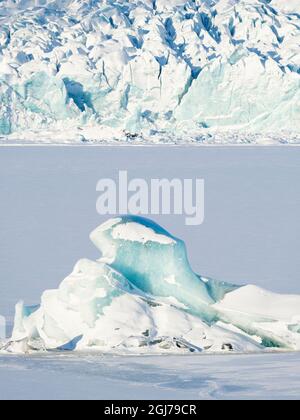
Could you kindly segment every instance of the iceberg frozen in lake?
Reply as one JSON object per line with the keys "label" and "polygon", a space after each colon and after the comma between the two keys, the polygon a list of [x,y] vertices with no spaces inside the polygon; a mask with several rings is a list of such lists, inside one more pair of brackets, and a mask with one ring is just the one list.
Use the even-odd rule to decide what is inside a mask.
{"label": "iceberg frozen in lake", "polygon": [[189,264],[184,243],[171,235],[155,223],[137,216],[128,216],[110,220],[99,227],[91,234],[91,239],[101,252],[102,256],[98,261],[80,260],[72,272],[61,284],[58,289],[44,292],[39,306],[27,307],[21,302],[17,304],[13,334],[1,350],[11,352],[25,352],[47,350],[72,350],[110,352],[125,354],[187,352],[253,352],[267,349],[300,350],[300,296],[274,294],[252,285],[238,286],[201,277],[194,273]]}
{"label": "iceberg frozen in lake", "polygon": [[[300,125],[300,8],[298,0],[133,0],[129,1],[119,0],[1,0],[0,5],[0,135],[3,141],[12,140],[85,141],[162,141],[231,142],[268,142],[277,141],[298,142]],[[266,138],[257,139],[254,133],[266,133]]]}

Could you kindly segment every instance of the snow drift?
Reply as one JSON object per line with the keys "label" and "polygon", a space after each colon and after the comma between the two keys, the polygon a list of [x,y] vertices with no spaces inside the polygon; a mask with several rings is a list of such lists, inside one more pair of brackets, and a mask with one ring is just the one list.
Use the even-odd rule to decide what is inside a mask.
{"label": "snow drift", "polygon": [[6,138],[56,138],[63,128],[64,136],[72,140],[125,138],[142,133],[149,136],[159,133],[161,138],[170,135],[182,137],[188,134],[195,138],[214,129],[258,133],[265,132],[299,134],[300,122],[300,10],[298,1],[274,0],[146,0],[142,1],[106,0],[89,1],[85,0],[1,0],[0,5],[0,135]]}
{"label": "snow drift", "polygon": [[201,277],[194,273],[189,264],[184,243],[171,235],[159,226],[143,218],[129,216],[111,220],[102,225],[91,234],[91,239],[103,255],[98,261],[82,260],[77,263],[73,271],[61,284],[58,289],[44,292],[39,306],[27,307],[21,302],[17,304],[13,334],[2,350],[12,352],[22,352],[48,350],[78,350],[122,353],[219,352],[225,351],[242,352],[252,352],[270,349],[300,350],[300,297],[273,294],[255,286],[238,286]]}

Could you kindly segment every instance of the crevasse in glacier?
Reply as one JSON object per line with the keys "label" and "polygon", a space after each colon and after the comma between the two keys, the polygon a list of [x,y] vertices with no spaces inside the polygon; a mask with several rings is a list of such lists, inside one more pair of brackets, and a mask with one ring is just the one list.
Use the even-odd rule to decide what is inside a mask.
{"label": "crevasse in glacier", "polygon": [[16,305],[15,323],[12,338],[3,346],[2,351],[23,352],[39,350],[91,350],[127,353],[143,353],[221,351],[252,352],[267,348],[300,349],[300,297],[274,294],[254,286],[237,286],[200,277],[193,272],[189,264],[184,243],[171,235],[155,223],[143,218],[128,216],[110,220],[92,232],[91,239],[103,255],[98,261],[80,260],[70,275],[61,284],[58,289],[44,292],[39,306],[27,307],[21,302]]}
{"label": "crevasse in glacier", "polygon": [[152,0],[138,1],[110,0],[20,1],[2,0],[0,10],[0,135],[30,136],[37,132],[68,130],[75,134],[94,126],[96,131],[85,131],[97,140],[97,128],[106,128],[106,134],[117,133],[135,134],[159,132],[180,135],[218,129],[257,132],[280,132],[284,130],[299,133],[300,123],[300,57],[299,53],[300,31],[300,10],[298,1],[274,0]]}

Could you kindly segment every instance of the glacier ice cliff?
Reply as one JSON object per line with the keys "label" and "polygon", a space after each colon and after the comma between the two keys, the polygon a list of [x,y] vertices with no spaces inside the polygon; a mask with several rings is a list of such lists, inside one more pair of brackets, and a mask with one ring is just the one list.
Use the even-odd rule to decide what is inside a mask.
{"label": "glacier ice cliff", "polygon": [[137,216],[128,216],[107,221],[91,233],[91,239],[101,252],[102,256],[98,261],[80,260],[72,272],[61,284],[57,290],[49,290],[43,293],[40,305],[27,308],[22,301],[17,304],[13,334],[10,340],[1,347],[3,352],[61,351],[66,350],[112,352],[125,354],[188,352],[253,352],[270,350],[300,350],[300,296],[274,294],[252,285],[240,286],[212,280],[196,275],[189,265],[185,244],[151,221]]}
{"label": "glacier ice cliff", "polygon": [[279,133],[300,134],[300,6],[297,0],[145,0],[128,1],[124,0],[1,0],[0,5],[0,135],[4,138],[55,138],[63,135],[73,140],[133,138],[137,135],[151,136],[160,133],[161,137],[190,135],[201,140],[206,139],[205,133],[217,130],[251,133]]}

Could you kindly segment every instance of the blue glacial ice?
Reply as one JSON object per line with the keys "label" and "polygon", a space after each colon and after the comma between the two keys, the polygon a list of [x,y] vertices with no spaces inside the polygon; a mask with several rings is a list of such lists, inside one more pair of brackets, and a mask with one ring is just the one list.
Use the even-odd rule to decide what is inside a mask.
{"label": "blue glacial ice", "polygon": [[2,0],[0,10],[0,135],[5,141],[17,139],[42,141],[51,137],[51,141],[116,141],[137,139],[141,141],[167,141],[174,138],[206,142],[257,142],[256,133],[266,135],[259,141],[268,142],[277,139],[293,142],[299,141],[300,117],[300,9],[298,0],[204,0],[150,0],[138,1],[110,0],[20,1]]}
{"label": "blue glacial ice", "polygon": [[300,296],[274,294],[253,285],[239,286],[200,277],[193,272],[187,258],[185,244],[151,221],[140,217],[127,216],[109,220],[92,232],[91,239],[101,252],[101,257],[97,262],[85,259],[79,261],[72,272],[61,284],[57,290],[44,291],[39,306],[26,307],[22,301],[17,304],[14,329],[11,339],[2,346],[2,352],[28,352],[52,350],[68,350],[125,353],[129,354],[187,352],[254,352],[269,349],[300,350]]}

